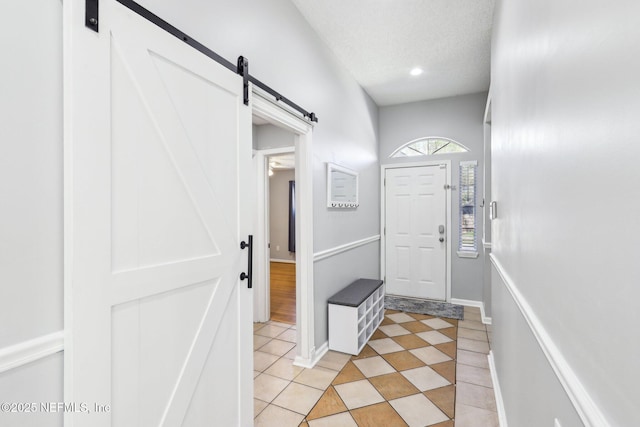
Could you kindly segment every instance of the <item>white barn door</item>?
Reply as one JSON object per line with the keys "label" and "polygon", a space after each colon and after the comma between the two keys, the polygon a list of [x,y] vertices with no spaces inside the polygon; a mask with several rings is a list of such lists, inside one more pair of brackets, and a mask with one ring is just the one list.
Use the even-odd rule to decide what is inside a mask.
{"label": "white barn door", "polygon": [[251,215],[245,195],[250,186],[251,150],[251,107],[243,105],[242,78],[113,0],[100,1],[99,34],[84,27],[84,0],[65,1],[65,126],[65,267],[65,402],[85,402],[89,410],[65,414],[65,426],[252,426],[252,293],[238,275],[247,268],[247,251],[239,247],[250,231]]}
{"label": "white barn door", "polygon": [[386,229],[385,260],[386,290],[388,294],[446,301],[447,287],[446,279],[447,243],[447,212],[445,183],[447,185],[446,164],[433,166],[405,167],[386,169],[385,178],[385,225]]}

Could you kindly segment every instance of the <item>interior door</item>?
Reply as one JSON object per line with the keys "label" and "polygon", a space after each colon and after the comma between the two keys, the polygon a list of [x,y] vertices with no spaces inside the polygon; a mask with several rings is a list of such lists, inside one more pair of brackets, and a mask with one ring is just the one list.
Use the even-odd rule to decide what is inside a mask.
{"label": "interior door", "polygon": [[385,178],[385,227],[386,232],[385,257],[386,290],[388,294],[437,300],[446,300],[447,215],[445,186],[447,182],[446,165],[433,165],[435,166],[407,167],[386,169]]}
{"label": "interior door", "polygon": [[84,1],[64,2],[67,30],[65,89],[66,104],[65,165],[66,272],[65,277],[65,402],[86,402],[89,410],[65,413],[65,426],[253,426],[252,381],[252,293],[238,275],[246,269],[248,250],[240,250],[240,243],[251,231],[247,200],[240,196],[251,191],[246,177],[251,169],[251,107],[243,105],[242,81],[239,76],[113,0],[100,1],[99,34],[84,27]]}

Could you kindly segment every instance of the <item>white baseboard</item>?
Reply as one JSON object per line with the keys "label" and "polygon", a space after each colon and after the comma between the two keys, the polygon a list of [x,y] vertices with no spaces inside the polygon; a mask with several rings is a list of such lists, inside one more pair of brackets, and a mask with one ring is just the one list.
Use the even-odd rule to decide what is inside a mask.
{"label": "white baseboard", "polygon": [[470,300],[464,299],[452,298],[450,303],[454,304],[472,307],[482,308],[484,304],[483,303],[482,301]]}
{"label": "white baseboard", "polygon": [[492,323],[492,317],[488,317],[485,315],[484,306],[484,304],[482,308],[481,306],[481,309],[482,323],[486,325],[491,325]]}
{"label": "white baseboard", "polygon": [[558,379],[568,396],[585,427],[610,427],[611,425],[582,384],[579,378],[551,337],[524,296],[520,292],[496,256],[492,252],[490,259],[501,279],[502,283],[506,287],[527,323]]}
{"label": "white baseboard", "polygon": [[270,262],[284,263],[288,263],[295,264],[296,262],[295,260],[277,259],[272,259],[274,258],[270,259]]}
{"label": "white baseboard", "polygon": [[0,373],[7,371],[54,354],[64,350],[64,331],[59,331],[16,344],[11,346],[0,349]]}
{"label": "white baseboard", "polygon": [[494,356],[492,351],[489,351],[488,359],[495,397],[497,409],[499,425],[501,427],[508,427],[504,404],[500,386],[497,375]]}
{"label": "white baseboard", "polygon": [[486,316],[485,312],[484,303],[481,301],[471,300],[452,298],[450,303],[454,304],[472,307],[476,307],[480,309],[482,322],[483,324],[490,325],[492,324],[492,318]]}
{"label": "white baseboard", "polygon": [[319,361],[328,351],[329,349],[328,345],[328,341],[326,341],[316,350],[312,350],[311,354],[313,355],[308,359],[297,356],[294,360],[293,365],[303,367],[309,369],[313,368]]}

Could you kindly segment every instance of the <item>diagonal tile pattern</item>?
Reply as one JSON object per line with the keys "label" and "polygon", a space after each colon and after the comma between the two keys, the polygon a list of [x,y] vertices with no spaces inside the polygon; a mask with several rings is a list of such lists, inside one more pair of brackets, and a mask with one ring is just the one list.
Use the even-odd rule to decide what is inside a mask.
{"label": "diagonal tile pattern", "polygon": [[382,357],[378,356],[374,356],[369,358],[352,361],[360,371],[368,378],[390,373],[395,372],[394,368],[385,361]]}
{"label": "diagonal tile pattern", "polygon": [[254,404],[256,426],[302,427],[329,426],[403,426],[455,427],[490,427],[498,427],[496,406],[486,357],[490,346],[490,332],[480,321],[479,309],[465,307],[465,321],[386,309],[385,319],[360,354],[353,356],[331,351],[312,369],[304,369],[293,365],[295,326],[273,322],[254,324],[255,395]]}
{"label": "diagonal tile pattern", "polygon": [[[379,327],[380,331],[389,337],[393,337],[398,336],[410,334],[411,332],[401,326],[402,325],[396,324],[392,324],[394,325],[384,325]],[[404,313],[399,313],[395,315],[402,314]]]}

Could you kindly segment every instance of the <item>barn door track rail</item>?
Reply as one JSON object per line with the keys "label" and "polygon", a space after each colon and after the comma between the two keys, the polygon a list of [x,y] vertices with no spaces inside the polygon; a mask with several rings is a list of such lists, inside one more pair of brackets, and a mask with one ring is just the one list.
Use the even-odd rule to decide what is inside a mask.
{"label": "barn door track rail", "polygon": [[[201,43],[194,39],[132,0],[113,0],[121,4],[135,13],[159,27],[228,69],[243,77],[244,104],[248,106],[249,100],[249,81],[253,84],[274,97],[276,101],[281,102],[303,115],[303,117],[313,122],[318,122],[318,119],[314,112],[309,112],[256,78],[249,74],[249,63],[246,57],[239,56],[235,65]],[[95,32],[99,32],[99,0],[85,0],[85,26]]]}

